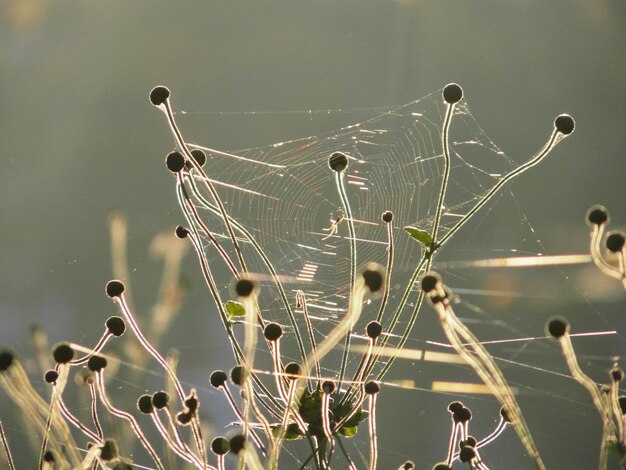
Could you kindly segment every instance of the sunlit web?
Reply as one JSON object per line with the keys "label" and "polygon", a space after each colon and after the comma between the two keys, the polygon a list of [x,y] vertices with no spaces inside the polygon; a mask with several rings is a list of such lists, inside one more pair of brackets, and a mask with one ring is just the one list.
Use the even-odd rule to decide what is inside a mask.
{"label": "sunlit web", "polygon": [[[313,328],[319,341],[338,323],[348,308],[352,276],[351,244],[354,243],[356,270],[373,261],[386,266],[389,242],[386,225],[380,218],[385,211],[393,211],[392,233],[395,254],[391,270],[390,294],[383,322],[398,313],[398,321],[393,330],[385,332],[391,347],[399,342],[418,295],[417,288],[413,288],[407,301],[398,312],[402,297],[425,247],[405,234],[404,227],[410,226],[431,232],[436,211],[444,164],[441,136],[445,112],[440,90],[409,104],[382,110],[379,115],[325,134],[242,150],[221,151],[189,143],[190,147],[204,150],[208,156],[205,171],[220,195],[226,211],[242,228],[235,231],[249,271],[260,287],[259,305],[265,320],[280,323],[292,336],[284,350],[285,360],[300,360],[287,310],[292,309],[300,332],[306,329],[301,309],[297,308],[296,297],[300,291],[305,294]],[[476,122],[463,99],[455,108],[450,133],[451,172],[439,232],[440,239],[480,201],[489,190],[517,165],[495,145]],[[510,358],[496,356],[502,363],[555,375],[560,373],[516,359],[531,343],[543,339],[540,335],[530,337],[501,321],[492,321],[486,313],[462,297],[460,303],[479,317],[468,320],[475,325],[498,324],[501,331],[495,335],[504,343],[514,345]],[[209,241],[205,240],[205,252],[225,300],[232,297],[232,273],[225,269],[223,261]],[[219,212],[205,208],[200,214],[234,261],[237,257]],[[377,317],[380,301],[366,302],[361,320],[352,330],[357,350],[363,352],[363,334],[366,323]],[[339,151],[349,157],[344,179],[346,198],[342,200],[335,173],[329,166],[329,157]],[[414,330],[406,346],[425,352],[433,348],[443,353],[447,346]],[[343,344],[339,344],[334,354],[322,362],[323,376],[335,379],[339,376],[339,365]],[[450,382],[434,378],[427,385],[446,394]],[[348,358],[346,377],[351,377],[361,356],[353,353]],[[268,259],[280,278],[287,296],[285,300],[267,266]],[[263,259],[244,235],[243,229],[252,235],[268,258]],[[589,262],[587,255],[562,260],[563,264]],[[521,212],[521,228],[533,236],[530,223]],[[603,334],[615,334],[605,320],[598,331]],[[375,376],[387,364],[382,357],[371,374]],[[410,388],[418,389],[413,380],[395,383]],[[541,243],[534,237],[536,253],[542,252]],[[354,225],[354,238],[350,234],[349,221]],[[459,371],[453,366],[448,379]],[[566,274],[560,273],[560,283],[565,282]],[[541,345],[536,352],[549,350]],[[303,333],[305,348],[310,346]]]}
{"label": "sunlit web", "polygon": [[[394,311],[421,255],[422,245],[406,235],[402,227],[411,226],[430,231],[435,214],[443,167],[441,133],[445,106],[438,91],[414,102],[391,109],[378,116],[327,134],[282,142],[273,145],[229,152],[214,151],[204,147],[208,157],[205,169],[223,200],[225,208],[258,242],[282,279],[294,306],[296,291],[303,291],[309,300],[309,311],[314,327],[323,333],[347,310],[351,273],[349,218],[337,188],[335,175],[328,163],[330,155],[340,151],[349,157],[349,164],[345,176],[345,186],[354,225],[356,248],[356,263],[358,270],[370,261],[386,265],[388,240],[386,225],[380,217],[386,211],[392,211],[395,254],[388,311]],[[446,199],[440,234],[444,235],[514,164],[486,135],[475,121],[464,101],[457,106],[453,120],[450,150],[452,158],[451,181]],[[245,238],[239,235],[245,259],[250,260],[248,269],[259,277],[261,310],[266,318],[288,326],[283,305],[266,266]],[[201,214],[218,239],[228,240],[228,235],[219,214],[206,210]],[[354,327],[360,333],[365,323],[375,318],[378,304],[372,301],[363,314],[363,325]],[[221,269],[218,285],[228,286],[233,277],[230,272]],[[208,243],[206,253],[214,266],[222,261]],[[236,259],[234,250],[224,243],[232,259]],[[404,308],[411,310],[410,301]]]}

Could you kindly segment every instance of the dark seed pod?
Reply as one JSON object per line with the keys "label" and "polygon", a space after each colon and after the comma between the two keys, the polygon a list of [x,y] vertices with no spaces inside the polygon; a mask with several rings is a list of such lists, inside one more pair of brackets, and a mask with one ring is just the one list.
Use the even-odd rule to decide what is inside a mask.
{"label": "dark seed pod", "polygon": [[175,234],[179,239],[183,239],[187,237],[189,234],[189,230],[185,227],[178,225],[175,230]]}
{"label": "dark seed pod", "polygon": [[366,328],[366,332],[367,336],[373,339],[375,339],[379,337],[382,333],[382,326],[379,322],[375,321],[372,321],[367,324]]}
{"label": "dark seed pod", "polygon": [[117,316],[113,316],[106,319],[105,325],[111,335],[118,337],[123,335],[125,331],[126,325],[125,327],[125,322],[122,317]]}
{"label": "dark seed pod", "polygon": [[391,223],[393,219],[393,212],[389,211],[385,211],[382,215],[382,220],[386,223]]}
{"label": "dark seed pod", "polygon": [[236,282],[235,289],[237,296],[242,297],[247,297],[251,295],[255,287],[253,281],[246,279],[241,279]]}
{"label": "dark seed pod", "polygon": [[362,274],[365,285],[366,285],[371,293],[375,293],[380,291],[383,288],[385,280],[384,279],[384,273],[382,269],[378,264],[370,263]]}
{"label": "dark seed pod", "polygon": [[568,322],[565,318],[561,317],[556,317],[548,321],[547,326],[547,331],[552,337],[556,338],[560,338],[569,332],[570,327]]}
{"label": "dark seed pod", "polygon": [[462,447],[459,454],[459,458],[461,462],[465,463],[469,462],[476,457],[476,452],[474,448],[469,446],[465,446],[463,447]]}
{"label": "dark seed pod", "polygon": [[624,371],[616,364],[610,371],[610,375],[611,379],[615,382],[619,382],[623,380],[624,376]]}
{"label": "dark seed pod", "polygon": [[348,157],[344,153],[340,152],[335,152],[329,157],[328,164],[330,168],[334,171],[338,173],[344,171],[348,166]]}
{"label": "dark seed pod", "polygon": [[588,225],[602,225],[608,223],[610,220],[610,216],[608,210],[604,206],[598,205],[594,205],[587,211],[586,218]]}
{"label": "dark seed pod", "polygon": [[399,470],[411,470],[415,469],[415,465],[413,461],[407,460],[401,466]]}
{"label": "dark seed pod", "polygon": [[452,413],[458,413],[464,406],[462,402],[458,401],[452,401],[448,406],[448,411]]}
{"label": "dark seed pod", "polygon": [[170,96],[170,91],[167,87],[163,86],[155,86],[151,91],[149,97],[151,103],[155,106],[163,105]]}
{"label": "dark seed pod", "polygon": [[193,418],[193,413],[187,412],[179,412],[176,416],[177,421],[180,425],[185,426],[189,425],[191,422]]}
{"label": "dark seed pod", "polygon": [[443,95],[444,101],[450,104],[454,104],[458,102],[462,99],[463,95],[463,91],[460,85],[455,83],[451,83],[445,86],[443,91]]}
{"label": "dark seed pod", "polygon": [[185,166],[185,158],[180,152],[174,151],[169,153],[166,157],[165,162],[168,169],[170,171],[173,173],[177,173],[183,170]]}
{"label": "dark seed pod", "polygon": [[100,457],[103,461],[107,462],[112,460],[118,458],[119,454],[118,448],[116,442],[112,439],[106,439],[101,450]]}
{"label": "dark seed pod", "polygon": [[201,167],[205,165],[207,159],[206,155],[204,151],[200,149],[194,149],[190,151],[191,155],[196,163]]}
{"label": "dark seed pod", "polygon": [[230,445],[229,440],[220,436],[213,439],[211,443],[211,450],[217,455],[224,455],[228,453],[230,449]]}
{"label": "dark seed pod", "polygon": [[623,250],[626,243],[626,236],[623,232],[619,232],[611,232],[607,235],[606,242],[606,246],[609,251],[613,253],[618,253]]}
{"label": "dark seed pod", "polygon": [[237,434],[231,438],[229,442],[230,446],[230,451],[236,455],[238,454],[244,449],[246,442],[245,436],[240,434]]}
{"label": "dark seed pod", "polygon": [[565,135],[569,135],[574,131],[575,127],[575,122],[573,118],[569,115],[565,114],[561,114],[555,119],[554,124],[555,128],[561,133]]}
{"label": "dark seed pod", "polygon": [[154,409],[152,401],[152,396],[148,395],[149,394],[145,394],[141,396],[140,396],[137,402],[137,406],[141,413],[145,414],[149,414],[153,413]]}
{"label": "dark seed pod", "polygon": [[441,279],[439,275],[435,273],[431,272],[423,277],[421,281],[421,287],[423,291],[427,294],[437,288],[441,284]]}
{"label": "dark seed pod", "polygon": [[292,362],[285,366],[285,375],[286,373],[288,379],[293,380],[297,380],[302,373],[302,369],[300,365],[298,363]]}
{"label": "dark seed pod", "polygon": [[65,343],[60,343],[54,347],[53,352],[53,357],[55,361],[59,364],[65,364],[69,362],[73,359],[74,355],[74,351],[69,344]]}
{"label": "dark seed pod", "polygon": [[380,386],[377,382],[373,381],[368,381],[364,386],[364,392],[369,395],[374,395],[379,393],[380,391]]}
{"label": "dark seed pod", "polygon": [[224,386],[227,380],[227,375],[224,371],[218,370],[212,373],[210,377],[210,382],[213,387],[218,388],[221,386]]}
{"label": "dark seed pod", "polygon": [[12,364],[13,364],[14,358],[14,354],[7,350],[3,350],[5,351],[0,352],[0,372],[2,372],[7,371]]}
{"label": "dark seed pod", "polygon": [[323,392],[327,394],[332,394],[336,390],[336,386],[335,382],[330,380],[327,380],[323,382],[322,387]]}
{"label": "dark seed pod", "polygon": [[44,380],[49,384],[55,384],[59,376],[58,372],[54,370],[48,370],[44,375]]}
{"label": "dark seed pod", "polygon": [[270,323],[265,326],[264,333],[265,338],[269,341],[277,341],[281,337],[283,333],[283,329],[279,324],[275,323]]}
{"label": "dark seed pod", "polygon": [[87,364],[88,369],[93,372],[98,372],[105,368],[107,365],[107,361],[104,357],[97,355],[93,355],[95,356],[90,357]]}
{"label": "dark seed pod", "polygon": [[445,463],[443,462],[441,462],[434,465],[432,469],[433,470],[452,470],[452,468]]}
{"label": "dark seed pod", "polygon": [[245,381],[248,377],[249,373],[244,366],[236,366],[231,369],[230,376],[231,380],[235,385],[240,386],[244,385]]}
{"label": "dark seed pod", "polygon": [[511,423],[512,421],[511,413],[509,412],[507,407],[505,406],[503,406],[500,410],[500,414],[503,419],[506,423]]}
{"label": "dark seed pod", "polygon": [[43,462],[53,464],[56,462],[56,458],[54,453],[52,452],[54,451],[46,450],[43,455]]}
{"label": "dark seed pod", "polygon": [[121,281],[117,280],[112,280],[107,283],[105,291],[107,295],[111,298],[118,297],[122,295],[125,289],[124,285]]}
{"label": "dark seed pod", "polygon": [[152,405],[157,409],[162,409],[166,407],[168,405],[169,401],[169,395],[167,392],[163,391],[157,391],[159,392],[155,392],[152,396]]}
{"label": "dark seed pod", "polygon": [[472,418],[472,414],[470,409],[466,407],[462,407],[456,414],[455,412],[458,422],[462,422],[462,423],[470,421]]}

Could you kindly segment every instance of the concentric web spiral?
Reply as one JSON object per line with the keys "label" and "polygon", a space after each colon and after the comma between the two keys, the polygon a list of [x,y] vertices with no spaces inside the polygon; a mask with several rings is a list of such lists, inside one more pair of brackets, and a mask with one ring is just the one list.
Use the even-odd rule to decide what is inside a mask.
{"label": "concentric web spiral", "polygon": [[[441,137],[445,110],[440,90],[419,100],[390,110],[378,116],[327,134],[283,142],[268,146],[223,153],[199,146],[208,155],[204,170],[222,199],[226,212],[257,242],[283,284],[287,298],[287,307],[271,272],[255,246],[236,227],[235,231],[248,270],[259,282],[259,304],[264,318],[291,328],[286,310],[291,308],[303,332],[305,328],[302,312],[295,309],[297,291],[305,293],[312,326],[322,337],[344,315],[348,307],[351,287],[351,264],[359,271],[370,261],[387,266],[389,239],[383,213],[392,211],[391,232],[394,243],[394,257],[385,317],[389,319],[400,306],[401,299],[425,248],[403,230],[409,226],[430,232],[435,218],[444,165]],[[462,101],[455,107],[450,139],[451,173],[439,233],[443,237],[515,164],[486,136]],[[204,208],[199,204],[200,214],[233,261],[237,257],[219,211]],[[218,284],[226,288],[231,285],[233,276],[209,240],[205,238],[204,249]],[[335,172],[329,167],[329,157],[338,152],[347,155],[348,163],[343,181],[347,204],[342,199]],[[353,330],[362,336],[366,323],[377,317],[380,302],[372,301],[365,306],[361,322]],[[411,289],[410,297],[399,312],[403,325],[416,300],[418,289]],[[351,248],[353,239],[356,254],[352,261]],[[354,237],[350,236],[350,221],[353,225]]]}

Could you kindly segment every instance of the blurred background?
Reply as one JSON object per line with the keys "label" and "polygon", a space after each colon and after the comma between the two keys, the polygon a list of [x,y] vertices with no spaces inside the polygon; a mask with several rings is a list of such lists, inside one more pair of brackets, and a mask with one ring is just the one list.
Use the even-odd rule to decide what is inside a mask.
{"label": "blurred background", "polygon": [[[626,354],[625,294],[617,282],[599,277],[592,266],[483,270],[454,269],[453,261],[514,255],[518,252],[553,255],[587,253],[588,235],[583,214],[596,202],[611,209],[614,227],[626,228],[624,109],[626,102],[626,3],[620,0],[572,1],[410,1],[164,1],[102,2],[6,0],[0,2],[0,145],[3,163],[0,175],[0,219],[4,227],[0,241],[0,346],[14,348],[22,357],[34,357],[29,330],[36,323],[46,331],[51,344],[63,339],[92,345],[100,335],[104,319],[116,311],[102,290],[112,275],[108,216],[113,209],[124,211],[128,220],[128,263],[137,311],[146,318],[159,286],[161,264],[147,250],[155,235],[183,221],[163,156],[174,146],[162,114],[151,107],[146,96],[153,85],[166,84],[174,93],[174,108],[188,112],[179,122],[197,142],[219,149],[253,147],[328,131],[374,113],[373,109],[408,103],[453,81],[461,84],[474,117],[495,143],[518,164],[524,162],[547,140],[555,115],[565,112],[576,117],[576,132],[540,165],[521,177],[450,245],[446,258],[457,287],[481,291],[467,294],[466,301],[520,336],[542,336],[546,319],[555,314],[567,315],[577,332],[618,330],[619,334],[575,340],[582,366],[597,382],[603,382],[615,356]],[[524,391],[519,400],[548,468],[594,468],[597,464],[601,423],[585,391],[571,379],[531,369],[537,367],[567,374],[558,346],[546,341],[509,344],[489,351],[530,366],[509,369],[506,377]],[[214,368],[230,368],[232,360],[221,327],[205,312],[208,299],[194,258],[188,255],[182,273],[189,290],[179,318],[162,340],[162,349],[179,349],[181,376],[202,391],[203,411],[219,431],[231,420],[222,399],[207,389],[207,376]],[[448,436],[447,395],[389,387],[379,402],[380,468],[394,468],[410,458],[423,470],[444,458]],[[482,454],[490,468],[532,468],[512,430]],[[388,380],[409,379],[426,388],[439,371],[430,365],[404,362],[393,371]],[[469,397],[483,414],[475,434],[483,435],[496,424],[497,403]],[[0,416],[12,441],[22,440],[24,429],[11,415],[5,394],[0,395]],[[441,335],[433,315],[417,326],[420,338]],[[14,443],[21,469],[33,461],[26,448]],[[119,383],[134,393],[155,385]],[[367,440],[357,438],[353,446],[367,457]],[[327,113],[307,113],[311,110],[334,110]]]}

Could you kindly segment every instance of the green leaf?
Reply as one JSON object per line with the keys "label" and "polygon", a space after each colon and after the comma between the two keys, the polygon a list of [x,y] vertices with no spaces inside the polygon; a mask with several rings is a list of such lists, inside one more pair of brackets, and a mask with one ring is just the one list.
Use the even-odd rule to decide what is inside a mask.
{"label": "green leaf", "polygon": [[339,430],[339,433],[346,437],[346,438],[350,438],[356,435],[357,433],[357,427],[355,426],[353,427],[344,427]]}
{"label": "green leaf", "polygon": [[407,226],[403,228],[412,238],[418,241],[428,248],[433,244],[433,240],[429,232],[420,229],[415,227]]}
{"label": "green leaf", "polygon": [[226,310],[229,314],[231,319],[237,317],[244,317],[246,313],[244,305],[238,302],[228,300],[225,305]]}

